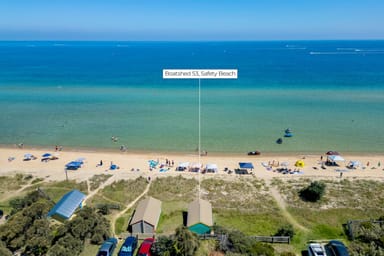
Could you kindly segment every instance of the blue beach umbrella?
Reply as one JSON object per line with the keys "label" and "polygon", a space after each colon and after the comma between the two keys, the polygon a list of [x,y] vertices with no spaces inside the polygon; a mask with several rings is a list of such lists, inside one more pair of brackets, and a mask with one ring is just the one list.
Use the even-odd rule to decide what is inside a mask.
{"label": "blue beach umbrella", "polygon": [[48,158],[52,156],[52,154],[48,153],[46,153],[41,156],[44,158]]}
{"label": "blue beach umbrella", "polygon": [[28,153],[24,155],[24,158],[31,158],[34,156],[32,154]]}

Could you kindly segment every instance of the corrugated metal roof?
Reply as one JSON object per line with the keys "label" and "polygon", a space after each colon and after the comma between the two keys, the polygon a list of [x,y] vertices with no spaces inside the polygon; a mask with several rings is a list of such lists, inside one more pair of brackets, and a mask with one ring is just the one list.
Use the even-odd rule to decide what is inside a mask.
{"label": "corrugated metal roof", "polygon": [[86,196],[84,194],[77,190],[72,190],[63,196],[60,200],[51,210],[48,214],[48,218],[54,215],[58,215],[63,218],[67,219],[71,217],[74,212],[80,205]]}
{"label": "corrugated metal roof", "polygon": [[208,226],[213,226],[212,207],[210,203],[210,202],[201,199],[197,199],[188,205],[188,213],[187,226],[189,227],[198,223],[200,223],[204,224]]}
{"label": "corrugated metal roof", "polygon": [[152,225],[156,228],[157,225],[160,217],[161,211],[161,201],[152,197],[149,197],[139,202],[133,217],[131,221],[131,225],[132,225],[141,221],[144,221]]}

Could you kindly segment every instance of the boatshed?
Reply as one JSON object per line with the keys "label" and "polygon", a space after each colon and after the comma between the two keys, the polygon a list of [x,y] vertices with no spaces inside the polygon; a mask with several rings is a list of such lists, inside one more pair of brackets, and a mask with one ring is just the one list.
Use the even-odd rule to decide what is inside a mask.
{"label": "boatshed", "polygon": [[155,233],[155,231],[159,221],[161,212],[161,201],[152,197],[149,197],[139,202],[139,203],[131,220],[130,225],[133,233],[141,233],[150,234]]}
{"label": "boatshed", "polygon": [[188,207],[187,228],[188,226],[189,230],[195,233],[199,234],[203,234],[210,233],[211,229],[213,225],[212,208],[211,204],[208,201],[200,199],[196,199],[196,200],[190,203]]}
{"label": "boatshed", "polygon": [[77,190],[72,190],[63,196],[60,200],[49,212],[47,216],[56,219],[60,221],[64,221],[70,218],[76,210],[77,208],[82,207],[82,204],[86,196],[84,194]]}

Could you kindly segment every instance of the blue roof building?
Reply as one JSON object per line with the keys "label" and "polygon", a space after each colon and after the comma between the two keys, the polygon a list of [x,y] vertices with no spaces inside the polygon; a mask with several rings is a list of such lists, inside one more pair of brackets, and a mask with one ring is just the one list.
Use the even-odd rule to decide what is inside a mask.
{"label": "blue roof building", "polygon": [[77,208],[82,207],[82,203],[86,196],[84,194],[77,190],[72,190],[63,196],[60,200],[50,211],[47,216],[50,217],[54,218],[60,221],[63,221],[69,219],[73,214]]}

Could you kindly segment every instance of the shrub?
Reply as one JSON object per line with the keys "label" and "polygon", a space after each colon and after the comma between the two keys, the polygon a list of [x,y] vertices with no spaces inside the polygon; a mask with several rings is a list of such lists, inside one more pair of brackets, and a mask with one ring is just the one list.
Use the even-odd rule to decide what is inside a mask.
{"label": "shrub", "polygon": [[317,181],[314,181],[307,187],[300,190],[299,195],[302,199],[306,201],[315,202],[319,201],[322,197],[324,195],[326,186],[325,183]]}
{"label": "shrub", "polygon": [[286,225],[285,225],[279,228],[277,232],[276,231],[275,236],[289,236],[291,239],[294,235],[294,230],[292,225],[288,224]]}

